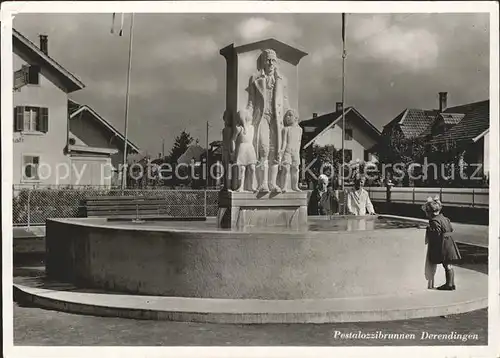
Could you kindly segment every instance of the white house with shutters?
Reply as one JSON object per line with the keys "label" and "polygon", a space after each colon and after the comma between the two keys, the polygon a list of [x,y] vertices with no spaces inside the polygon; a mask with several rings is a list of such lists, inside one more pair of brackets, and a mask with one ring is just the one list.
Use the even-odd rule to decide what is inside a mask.
{"label": "white house with shutters", "polygon": [[[346,163],[365,162],[377,162],[378,159],[371,149],[379,142],[382,133],[366,118],[357,110],[353,107],[347,107],[344,114],[345,122],[344,153]],[[303,128],[302,145],[302,151],[312,150],[313,146],[332,146],[339,151],[342,147],[342,103],[336,102],[336,111],[319,116],[313,113],[313,118],[302,121],[299,125]]]}
{"label": "white house with shutters", "polygon": [[[13,59],[14,79],[13,98],[14,104],[13,167],[13,183],[18,186],[57,185],[109,186],[116,181],[116,159],[123,151],[123,136],[106,121],[99,116],[100,120],[89,120],[86,124],[70,117],[74,109],[67,95],[84,88],[84,83],[48,55],[48,37],[41,34],[39,47],[13,28]],[[136,153],[139,149],[129,141],[129,152]],[[98,142],[92,137],[81,133],[98,133],[100,137]],[[71,128],[73,122],[75,126],[74,134]],[[87,109],[87,105],[80,112]],[[101,127],[101,131],[94,129]]]}

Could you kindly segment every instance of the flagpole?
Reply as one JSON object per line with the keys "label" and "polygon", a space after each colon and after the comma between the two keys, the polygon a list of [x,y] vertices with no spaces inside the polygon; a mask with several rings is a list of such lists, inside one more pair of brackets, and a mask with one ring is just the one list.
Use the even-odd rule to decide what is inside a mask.
{"label": "flagpole", "polygon": [[129,42],[128,66],[127,81],[126,95],[125,114],[125,127],[124,136],[125,144],[124,142],[123,162],[123,166],[124,170],[122,176],[122,190],[126,189],[126,182],[127,164],[128,130],[129,108],[130,81],[132,60],[132,54],[133,34],[134,16],[134,12],[131,15],[130,29]]}
{"label": "flagpole", "polygon": [[205,182],[204,204],[204,215],[206,218],[207,214],[207,192],[209,180],[208,178],[208,174],[209,168],[208,170],[209,156],[209,147],[208,149],[209,143],[209,138],[208,140],[209,132],[209,123],[207,120],[206,127],[206,157]]}
{"label": "flagpole", "polygon": [[345,164],[345,151],[344,153],[345,147],[345,61],[346,55],[345,42],[345,26],[346,24],[345,13],[342,13],[342,49],[343,47],[342,54],[342,170],[341,183],[341,187],[344,197],[344,201],[343,210],[345,215],[345,201],[344,180],[344,176],[345,172],[344,168]]}

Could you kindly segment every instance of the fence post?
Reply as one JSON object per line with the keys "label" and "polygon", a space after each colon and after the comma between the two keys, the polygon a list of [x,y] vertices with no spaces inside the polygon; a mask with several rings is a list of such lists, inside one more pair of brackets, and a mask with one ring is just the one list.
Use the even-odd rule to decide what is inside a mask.
{"label": "fence post", "polygon": [[476,207],[475,206],[475,190],[473,187],[472,192],[472,208]]}
{"label": "fence post", "polygon": [[31,190],[28,189],[28,193],[27,208],[27,224],[28,230],[30,227],[30,206],[31,194]]}
{"label": "fence post", "polygon": [[206,219],[207,215],[207,187],[205,187],[204,194],[204,216]]}
{"label": "fence post", "polygon": [[412,204],[415,204],[415,189],[413,186],[412,191]]}

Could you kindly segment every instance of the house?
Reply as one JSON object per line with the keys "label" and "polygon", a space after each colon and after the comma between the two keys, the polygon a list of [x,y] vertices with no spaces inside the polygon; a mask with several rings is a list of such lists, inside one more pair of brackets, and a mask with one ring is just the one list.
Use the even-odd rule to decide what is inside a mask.
{"label": "house", "polygon": [[396,130],[405,139],[419,138],[428,146],[438,146],[446,148],[453,148],[461,153],[466,163],[476,163],[481,165],[482,174],[487,175],[489,171],[489,100],[480,101],[451,107],[447,107],[447,92],[439,92],[439,109],[415,109],[407,108],[400,113],[384,127],[382,134],[386,136],[393,136]]}
{"label": "house", "polygon": [[[345,127],[344,154],[346,163],[359,161],[364,162],[377,162],[377,159],[371,150],[379,141],[381,134],[379,130],[357,110],[353,107],[348,107],[345,111]],[[312,149],[313,145],[322,146],[332,145],[339,151],[342,147],[342,103],[337,103],[335,112],[329,113],[319,116],[313,113],[313,118],[300,122],[300,126],[303,128],[302,145],[302,150],[306,151]]]}
{"label": "house", "polygon": [[[123,162],[123,158],[125,139],[124,135],[115,128],[110,122],[105,119],[90,106],[81,104],[71,99],[68,100],[69,132],[68,154],[77,161],[80,167],[83,165],[91,166],[95,158],[103,154],[107,154],[111,160],[111,169],[114,174],[112,175],[111,184],[119,184],[120,168]],[[127,138],[127,155],[139,154],[139,148]]]}
{"label": "house", "polygon": [[[14,105],[13,162],[13,183],[18,186],[61,185],[110,185],[113,175],[112,162],[119,154],[120,144],[110,145],[111,133],[117,133],[116,129],[109,129],[103,120],[100,125],[93,123],[100,121],[89,119],[84,125],[81,120],[87,116],[82,114],[82,118],[75,115],[70,126],[69,116],[76,111],[69,108],[78,104],[69,100],[68,95],[84,88],[83,82],[48,55],[48,36],[39,35],[40,44],[36,45],[13,28],[13,61],[14,77],[13,100]],[[95,139],[89,133],[101,125],[103,136],[108,140],[103,140],[95,134],[99,130],[94,130]],[[135,146],[131,144],[131,150],[137,150]]]}
{"label": "house", "polygon": [[[448,147],[452,146],[461,153],[462,158],[467,164],[478,164],[479,175],[489,175],[489,122],[490,118],[489,113],[489,100],[467,104],[466,107],[452,109],[453,113],[461,109],[463,113],[456,115],[457,119],[455,124],[431,135],[429,141],[430,145]],[[436,127],[440,128],[446,126],[441,123],[446,122],[439,116],[436,120]]]}

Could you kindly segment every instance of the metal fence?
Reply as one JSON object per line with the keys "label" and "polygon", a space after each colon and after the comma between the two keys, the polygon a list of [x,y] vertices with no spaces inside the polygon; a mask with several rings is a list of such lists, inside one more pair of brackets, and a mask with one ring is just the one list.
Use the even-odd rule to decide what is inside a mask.
{"label": "metal fence", "polygon": [[14,188],[13,197],[13,226],[44,225],[47,218],[85,217],[85,199],[89,197],[104,196],[132,196],[144,198],[161,198],[168,199],[168,206],[166,210],[172,217],[189,216],[216,216],[218,207],[218,190],[205,190],[140,189],[124,190],[92,187],[79,188]]}
{"label": "metal fence", "polygon": [[421,204],[425,203],[428,197],[432,197],[439,196],[444,205],[460,207],[481,208],[489,208],[489,189],[481,188],[434,188],[412,187],[392,187],[389,193],[385,187],[371,187],[366,189],[372,201],[377,202],[387,202],[413,204]]}
{"label": "metal fence", "polygon": [[[126,190],[92,187],[74,188],[14,188],[13,203],[13,226],[45,225],[46,218],[85,217],[85,201],[86,197],[105,196],[133,196],[146,198],[161,198],[168,199],[167,208],[161,212],[174,217],[216,216],[218,208],[218,190],[159,189],[130,189]],[[385,187],[366,187],[372,202],[388,202],[414,204],[423,204],[429,196],[433,197],[437,195],[445,205],[476,208],[489,208],[489,189],[447,188],[416,188],[392,187],[389,195]]]}

